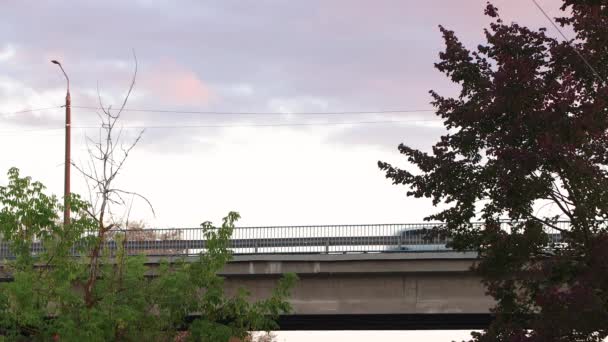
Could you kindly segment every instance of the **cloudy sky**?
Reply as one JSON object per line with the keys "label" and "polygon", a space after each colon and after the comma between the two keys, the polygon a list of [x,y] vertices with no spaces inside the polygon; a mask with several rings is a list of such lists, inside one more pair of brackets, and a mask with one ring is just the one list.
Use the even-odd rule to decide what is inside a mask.
{"label": "cloudy sky", "polygon": [[[73,114],[73,159],[76,164],[87,159],[84,136],[95,137],[99,130],[82,128],[98,125],[95,110],[81,107],[97,107],[97,86],[105,103],[117,106],[127,90],[134,66],[132,51],[137,55],[139,71],[128,109],[155,109],[169,112],[125,111],[121,121],[129,138],[138,133],[134,127],[149,126],[120,176],[120,187],[147,195],[156,209],[155,217],[137,201],[132,216],[156,226],[196,226],[204,220],[218,220],[231,209],[242,213],[241,225],[280,225],[416,222],[435,211],[428,201],[406,198],[404,189],[391,185],[376,167],[378,159],[406,166],[395,147],[401,142],[426,150],[444,131],[431,110],[429,89],[449,96],[458,90],[432,67],[443,47],[438,24],[454,30],[470,48],[481,42],[488,20],[483,15],[485,0],[375,0],[241,1],[233,0],[201,1],[141,0],[71,1],[2,0],[0,27],[0,170],[15,166],[46,185],[56,194],[63,193],[63,112],[61,108],[18,113],[14,112],[62,105],[66,86],[60,70],[48,60],[60,59],[71,79]],[[545,26],[555,33],[530,0],[495,0],[504,19],[536,27]],[[551,16],[559,16],[559,0],[541,0],[542,4]],[[73,192],[86,193],[82,178],[73,170]],[[222,112],[214,115],[174,113],[170,111]],[[363,111],[371,114],[336,114]],[[258,112],[266,115],[232,115]],[[376,113],[397,110],[404,113]]]}

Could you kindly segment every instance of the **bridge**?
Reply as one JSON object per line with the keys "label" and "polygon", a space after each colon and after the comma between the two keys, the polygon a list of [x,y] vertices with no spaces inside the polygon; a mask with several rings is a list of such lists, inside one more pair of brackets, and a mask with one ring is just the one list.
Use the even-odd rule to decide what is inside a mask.
{"label": "bridge", "polygon": [[238,255],[225,268],[222,273],[229,291],[234,291],[240,286],[247,288],[255,300],[267,297],[282,273],[291,272],[297,273],[300,279],[292,293],[290,301],[294,309],[292,315],[282,317],[279,323],[284,330],[363,330],[448,329],[480,329],[490,322],[489,308],[493,305],[492,299],[486,296],[479,278],[469,271],[475,260],[475,253],[442,252],[401,253],[319,254],[296,254]]}
{"label": "bridge", "polygon": [[[438,224],[376,224],[364,225],[287,226],[279,227],[236,227],[229,244],[235,256],[220,274],[226,278],[225,284],[229,292],[243,287],[250,291],[252,300],[268,297],[282,273],[294,272],[301,278],[289,299],[294,309],[293,314],[282,316],[279,322],[282,330],[375,330],[436,329],[481,329],[491,321],[490,309],[494,301],[487,296],[479,278],[470,271],[476,260],[476,254],[471,252],[455,252],[446,247],[447,239],[429,234]],[[161,259],[192,258],[205,250],[206,244],[202,228],[174,228],[166,229],[124,230],[126,238],[125,247],[129,254],[147,254],[149,263],[153,268]],[[0,243],[0,259],[11,256],[5,243]],[[560,243],[559,234],[549,230],[551,243]],[[33,243],[32,252],[37,253],[43,247],[38,243]],[[110,239],[107,244],[110,249],[116,248],[116,242]],[[567,227],[568,222],[561,222],[562,226]]]}

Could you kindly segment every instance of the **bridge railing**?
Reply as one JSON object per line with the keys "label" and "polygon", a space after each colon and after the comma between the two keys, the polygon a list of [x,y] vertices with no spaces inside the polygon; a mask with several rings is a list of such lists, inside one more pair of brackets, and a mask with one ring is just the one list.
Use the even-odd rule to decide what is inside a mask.
{"label": "bridge railing", "polygon": [[[449,241],[444,237],[431,233],[441,223],[422,223],[418,224],[387,224],[341,225],[245,227],[235,228],[229,244],[230,249],[236,254],[257,254],[354,253],[391,252],[426,252],[449,251],[445,244]],[[105,246],[110,252],[118,250],[118,243],[123,244],[128,254],[142,254],[151,256],[176,255],[195,255],[205,251],[206,243],[202,228],[170,228],[166,229],[150,228],[110,232]],[[550,243],[558,243],[562,240],[557,229],[546,227]],[[12,255],[6,243],[0,241],[0,258],[10,258]],[[34,254],[42,252],[43,247],[40,241],[32,243],[31,249]],[[559,229],[568,229],[569,222],[558,222]],[[504,223],[502,228],[509,232],[509,223]]]}

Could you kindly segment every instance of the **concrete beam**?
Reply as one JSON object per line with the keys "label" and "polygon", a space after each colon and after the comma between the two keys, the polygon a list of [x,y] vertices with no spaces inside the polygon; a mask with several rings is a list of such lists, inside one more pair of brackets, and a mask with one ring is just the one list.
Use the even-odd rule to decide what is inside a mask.
{"label": "concrete beam", "polygon": [[290,300],[294,308],[294,315],[332,315],[439,314],[478,314],[487,315],[494,303],[493,299],[485,295],[485,289],[478,277],[469,270],[476,260],[475,255],[459,253],[420,253],[416,259],[409,255],[380,253],[360,255],[323,255],[291,256],[282,261],[280,256],[242,256],[230,262],[222,272],[226,279],[226,286],[230,292],[242,287],[250,291],[253,300],[265,299],[275,286],[281,274],[290,272],[297,273],[300,278]]}
{"label": "concrete beam", "polygon": [[[233,293],[241,287],[249,291],[253,300],[260,300],[268,297],[283,273],[296,273],[300,279],[293,291],[290,301],[294,309],[293,317],[315,317],[325,314],[327,318],[357,315],[474,315],[468,317],[489,317],[490,309],[494,304],[493,299],[485,295],[485,289],[479,277],[470,271],[476,260],[475,253],[437,252],[419,253],[396,253],[277,255],[238,255],[221,271],[228,293]],[[152,269],[160,262],[161,258],[149,258],[148,264]],[[190,262],[197,257],[189,257]]]}

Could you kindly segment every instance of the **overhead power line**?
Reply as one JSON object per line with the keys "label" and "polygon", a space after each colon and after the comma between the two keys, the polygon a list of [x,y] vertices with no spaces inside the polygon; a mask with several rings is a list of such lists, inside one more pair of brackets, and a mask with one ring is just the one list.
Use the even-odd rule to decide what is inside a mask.
{"label": "overhead power line", "polygon": [[[328,126],[351,125],[384,124],[399,124],[408,123],[431,122],[438,122],[442,120],[434,119],[416,119],[414,120],[400,120],[378,121],[365,121],[343,122],[321,122],[317,123],[311,122],[287,123],[250,124],[204,124],[182,125],[142,125],[124,126],[119,128],[126,129],[177,129],[200,128],[238,128],[261,127],[286,127],[309,126]],[[0,131],[0,134],[5,133],[35,132],[61,130],[64,128],[62,127],[58,127],[56,128],[46,128],[32,129],[14,130]],[[97,129],[101,126],[72,126],[72,129]]]}
{"label": "overhead power line", "polygon": [[[378,124],[390,124],[426,122],[439,121],[435,119],[421,119],[419,120],[400,120],[378,121],[366,121],[344,122],[322,122],[318,123],[310,122],[288,123],[249,124],[206,124],[184,125],[151,125],[127,126],[121,127],[125,129],[158,129],[201,128],[211,128],[250,127],[280,127],[303,126],[323,126],[346,125]],[[99,128],[99,126],[74,126],[74,128],[80,128],[84,129]]]}
{"label": "overhead power line", "polygon": [[[237,128],[260,127],[286,127],[309,126],[329,126],[352,125],[385,124],[397,124],[427,122],[438,122],[442,120],[438,119],[412,119],[410,120],[385,120],[334,122],[294,122],[272,123],[234,124],[186,124],[166,125],[158,124],[123,126],[122,129],[177,129],[200,128]],[[295,112],[291,113],[263,112],[211,111],[190,111],[159,109],[125,108],[123,111],[188,114],[213,115],[275,115],[279,116],[298,115],[347,115],[380,114],[391,114],[433,112],[433,109],[409,109],[389,110],[367,111],[343,111],[321,112]],[[4,131],[0,130],[0,134],[7,133],[41,132],[48,131],[63,130],[63,127],[22,129],[8,130]],[[52,107],[48,107],[15,111],[10,114],[14,114],[54,109],[63,108],[63,106],[56,106]],[[100,126],[84,126],[72,125],[71,129],[89,129],[100,128]],[[83,109],[100,110],[100,107],[86,106],[72,106],[72,108]]]}
{"label": "overhead power line", "polygon": [[2,115],[9,115],[26,113],[40,111],[55,109],[63,108],[65,106],[55,106],[51,107],[44,107],[40,108],[26,109],[17,111],[2,113],[0,113]]}
{"label": "overhead power line", "polygon": [[[434,109],[404,109],[388,110],[366,111],[335,111],[313,112],[288,112],[284,113],[280,112],[272,112],[260,111],[250,112],[228,111],[193,111],[183,110],[163,109],[147,108],[149,109],[135,108],[124,108],[123,111],[128,112],[141,112],[160,113],[183,114],[215,115],[279,115],[283,116],[288,115],[360,115],[383,114],[415,113],[420,112],[434,112]],[[101,110],[101,107],[89,106],[73,106],[71,108],[97,110]]]}
{"label": "overhead power line", "polygon": [[602,77],[597,71],[579,51],[575,47],[570,44],[570,40],[563,32],[559,27],[538,2],[537,0],[532,0],[533,2],[551,24],[555,28],[568,44],[572,46],[577,55],[581,58],[589,69],[593,72],[594,76],[598,78],[603,84],[605,81]]}
{"label": "overhead power line", "polygon": [[[382,110],[360,111],[347,111],[295,112],[280,112],[258,111],[247,112],[237,111],[212,111],[190,110],[167,109],[149,108],[125,108],[121,111],[128,112],[141,112],[160,113],[183,114],[217,115],[275,115],[279,116],[296,115],[363,115],[386,114],[420,113],[425,112],[434,112],[436,109],[404,109]],[[65,106],[61,105],[62,106],[43,107],[39,108],[27,109],[17,111],[1,113],[0,114],[7,115],[49,110],[62,108]],[[93,106],[80,106],[72,105],[71,108],[79,109],[100,110],[104,108]]]}

